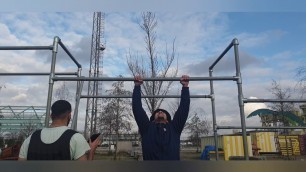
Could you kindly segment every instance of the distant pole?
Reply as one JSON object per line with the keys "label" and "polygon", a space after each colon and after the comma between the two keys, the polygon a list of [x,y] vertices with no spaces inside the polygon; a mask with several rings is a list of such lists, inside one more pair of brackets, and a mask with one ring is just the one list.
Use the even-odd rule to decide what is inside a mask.
{"label": "distant pole", "polygon": [[[89,77],[102,77],[103,75],[103,52],[105,48],[103,44],[102,43],[102,39],[104,36],[104,13],[98,12],[94,12],[93,17],[92,40],[91,45],[90,66],[89,73]],[[97,122],[97,115],[101,115],[102,109],[102,98],[88,98],[87,101],[86,113],[85,122],[84,134],[85,138],[97,132]],[[97,96],[101,94],[102,92],[102,81],[89,81],[88,84],[88,95]]]}

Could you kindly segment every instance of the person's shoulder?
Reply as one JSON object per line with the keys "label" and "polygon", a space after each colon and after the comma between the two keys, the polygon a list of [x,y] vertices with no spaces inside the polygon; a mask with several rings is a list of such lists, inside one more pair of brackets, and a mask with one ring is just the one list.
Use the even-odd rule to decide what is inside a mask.
{"label": "person's shoulder", "polygon": [[78,141],[86,141],[84,136],[80,133],[76,131],[76,132],[72,137],[73,140]]}

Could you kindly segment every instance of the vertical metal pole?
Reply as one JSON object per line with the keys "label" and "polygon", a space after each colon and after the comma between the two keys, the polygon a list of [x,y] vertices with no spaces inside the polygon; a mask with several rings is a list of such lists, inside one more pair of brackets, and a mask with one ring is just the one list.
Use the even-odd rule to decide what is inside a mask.
{"label": "vertical metal pole", "polygon": [[[95,106],[94,107],[94,113],[92,117],[92,121],[91,121],[93,125],[93,127],[91,131],[92,133],[90,134],[93,134],[97,133],[96,126],[97,117],[98,107],[98,99],[96,98],[94,102]],[[95,81],[95,90],[96,88],[95,93],[96,91],[95,95],[98,95],[99,91],[98,93],[98,81]],[[97,75],[98,77],[98,72]]]}
{"label": "vertical metal pole", "polygon": [[246,130],[246,125],[245,120],[244,107],[242,89],[242,82],[240,70],[240,64],[238,46],[239,44],[237,38],[233,39],[234,51],[235,57],[236,75],[238,78],[237,82],[238,92],[238,100],[240,111],[241,122],[242,132],[243,143],[244,153],[245,160],[249,160],[248,148]]}
{"label": "vertical metal pole", "polygon": [[[211,79],[210,81],[210,92],[211,98],[212,112],[213,126],[214,140],[216,151],[215,149],[216,157],[217,162],[219,158],[218,146],[217,131],[216,117],[215,110],[215,98],[213,85],[213,81]],[[212,77],[212,73],[213,71],[211,68],[209,71],[209,76]]]}
{"label": "vertical metal pole", "polygon": [[[82,90],[84,81],[77,81],[76,99],[74,114],[71,127],[73,130],[77,130],[77,126],[78,112],[79,104]],[[78,77],[82,76],[81,75],[81,68],[78,68]]]}
{"label": "vertical metal pole", "polygon": [[47,127],[49,126],[50,114],[51,104],[52,98],[52,94],[54,82],[52,78],[55,76],[55,70],[56,56],[58,49],[58,45],[60,40],[59,37],[55,36],[54,39],[53,44],[52,57],[50,73],[49,78],[49,85],[47,101],[47,105],[45,121],[45,127]]}
{"label": "vertical metal pole", "polygon": [[89,101],[87,98],[87,104],[86,108],[87,106],[86,110],[85,123],[84,132],[84,136],[86,139],[89,138],[90,135],[88,135],[88,124],[87,123],[89,119],[88,120],[89,116],[89,108],[88,110],[89,105]]}

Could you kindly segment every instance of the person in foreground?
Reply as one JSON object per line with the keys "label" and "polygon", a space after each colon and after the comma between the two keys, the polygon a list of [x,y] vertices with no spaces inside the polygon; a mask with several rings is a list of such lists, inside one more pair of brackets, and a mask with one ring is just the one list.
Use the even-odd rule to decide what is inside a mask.
{"label": "person in foreground", "polygon": [[190,96],[188,84],[189,84],[189,76],[183,75],[181,78],[180,82],[182,85],[180,104],[172,120],[170,114],[166,110],[162,109],[156,109],[153,113],[149,120],[148,117],[142,106],[141,97],[141,87],[140,87],[143,82],[141,76],[135,76],[134,81],[135,86],[133,91],[132,104],[133,113],[141,135],[142,140],[142,144],[143,160],[180,160],[180,137],[188,116],[190,103]]}
{"label": "person in foreground", "polygon": [[36,131],[24,141],[21,147],[19,155],[19,160],[93,160],[94,154],[97,147],[101,142],[98,138],[92,142],[88,144],[84,137],[78,132],[68,128],[69,123],[71,118],[71,105],[68,101],[64,100],[57,100],[51,107],[51,116],[52,122],[49,128],[45,128]]}

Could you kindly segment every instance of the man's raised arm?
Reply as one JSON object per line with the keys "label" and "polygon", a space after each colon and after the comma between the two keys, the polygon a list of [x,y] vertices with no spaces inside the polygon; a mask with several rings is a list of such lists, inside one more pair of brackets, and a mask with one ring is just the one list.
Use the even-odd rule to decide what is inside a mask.
{"label": "man's raised arm", "polygon": [[135,119],[138,126],[141,134],[144,132],[147,127],[148,123],[149,125],[149,120],[146,113],[143,108],[142,106],[141,97],[141,85],[143,84],[143,80],[142,80],[141,76],[135,76],[134,84],[135,84],[133,92],[132,101],[132,108]]}
{"label": "man's raised arm", "polygon": [[181,78],[180,82],[182,85],[181,97],[180,102],[178,109],[175,114],[172,123],[173,121],[174,126],[179,133],[181,133],[183,129],[185,124],[188,117],[189,110],[190,104],[190,99],[189,86],[188,88],[189,82],[189,76],[187,75],[183,75]]}

